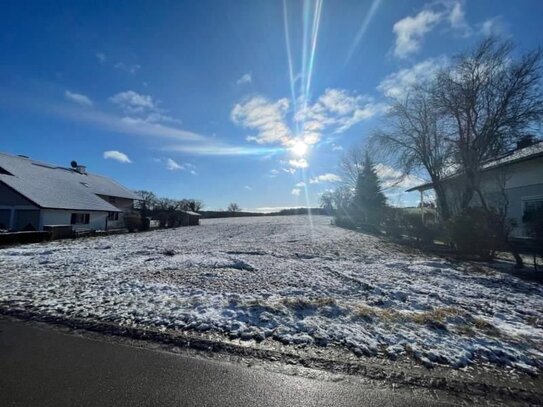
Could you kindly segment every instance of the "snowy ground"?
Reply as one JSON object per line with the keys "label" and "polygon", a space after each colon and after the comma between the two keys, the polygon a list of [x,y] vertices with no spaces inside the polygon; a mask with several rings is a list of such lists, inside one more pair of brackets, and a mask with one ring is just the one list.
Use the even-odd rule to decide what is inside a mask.
{"label": "snowy ground", "polygon": [[347,348],[359,355],[378,355],[394,359],[407,355],[427,365],[440,364],[462,367],[478,362],[509,366],[533,373],[543,370],[543,287],[535,283],[528,283],[511,276],[414,254],[373,237],[330,226],[330,218],[314,216],[312,226],[305,216],[204,220],[202,226],[15,247],[0,249],[0,307],[36,311],[50,316],[86,318],[130,326],[177,330],[209,331],[244,340],[276,340],[286,344],[334,345]]}

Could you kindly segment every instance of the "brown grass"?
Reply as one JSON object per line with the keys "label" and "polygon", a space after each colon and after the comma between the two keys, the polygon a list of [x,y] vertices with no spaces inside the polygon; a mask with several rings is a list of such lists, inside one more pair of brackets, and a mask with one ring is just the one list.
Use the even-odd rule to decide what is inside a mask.
{"label": "brown grass", "polygon": [[309,299],[301,298],[295,297],[297,298],[284,298],[281,302],[287,307],[292,309],[311,308],[320,308],[326,306],[336,306],[336,300],[330,297],[321,297],[314,299]]}
{"label": "brown grass", "polygon": [[437,324],[435,323],[443,324],[446,322],[448,317],[464,314],[461,310],[455,308],[449,307],[444,308],[437,308],[430,311],[426,311],[418,313],[414,313],[411,317],[412,321],[419,324]]}

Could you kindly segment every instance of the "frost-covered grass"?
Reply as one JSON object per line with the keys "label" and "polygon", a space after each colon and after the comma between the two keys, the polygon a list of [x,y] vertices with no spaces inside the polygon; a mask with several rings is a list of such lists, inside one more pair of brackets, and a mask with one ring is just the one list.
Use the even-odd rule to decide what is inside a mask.
{"label": "frost-covered grass", "polygon": [[534,373],[543,368],[543,288],[535,283],[528,283],[511,276],[408,252],[374,237],[331,226],[329,217],[314,217],[312,226],[306,216],[205,220],[202,226],[8,248],[0,250],[0,306],[22,308],[62,318],[87,318],[123,325],[164,329],[209,331],[244,340],[276,340],[286,344],[334,345],[350,349],[357,355],[378,355],[394,359],[408,355],[427,365],[442,364],[460,367],[479,362],[510,366]]}

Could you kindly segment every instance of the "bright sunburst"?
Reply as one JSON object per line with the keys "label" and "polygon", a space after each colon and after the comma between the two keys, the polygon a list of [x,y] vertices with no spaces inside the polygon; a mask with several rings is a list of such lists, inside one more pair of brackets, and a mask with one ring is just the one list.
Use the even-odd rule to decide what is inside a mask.
{"label": "bright sunburst", "polygon": [[305,142],[301,141],[297,141],[292,147],[291,149],[294,154],[301,157],[302,156],[303,156],[307,153],[308,147],[308,146]]}

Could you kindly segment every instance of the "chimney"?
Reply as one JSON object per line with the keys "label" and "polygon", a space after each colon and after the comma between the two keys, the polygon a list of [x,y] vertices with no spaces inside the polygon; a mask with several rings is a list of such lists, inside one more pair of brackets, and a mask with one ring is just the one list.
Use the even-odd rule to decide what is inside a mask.
{"label": "chimney", "polygon": [[534,136],[530,135],[524,135],[517,141],[516,148],[517,150],[525,148],[535,144],[536,140],[535,140]]}
{"label": "chimney", "polygon": [[71,166],[73,170],[81,174],[86,174],[86,166],[78,164],[74,159],[72,162],[71,160]]}
{"label": "chimney", "polygon": [[75,167],[75,171],[76,171],[81,174],[85,174],[87,173],[86,170],[86,166],[82,165],[78,165]]}

